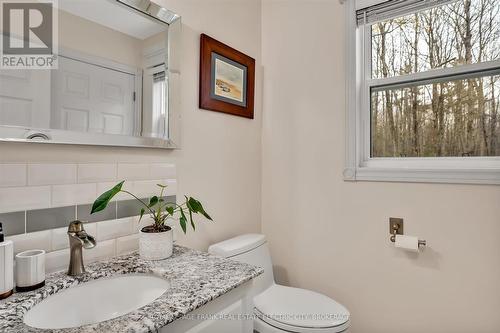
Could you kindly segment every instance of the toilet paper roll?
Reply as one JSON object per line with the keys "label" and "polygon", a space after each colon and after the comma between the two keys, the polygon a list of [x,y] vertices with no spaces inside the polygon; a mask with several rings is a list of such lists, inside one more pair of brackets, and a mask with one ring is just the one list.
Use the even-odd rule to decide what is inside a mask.
{"label": "toilet paper roll", "polygon": [[401,248],[410,251],[414,252],[418,252],[419,251],[419,247],[418,243],[419,243],[418,237],[413,236],[397,235],[396,234],[395,241],[395,245],[397,248]]}

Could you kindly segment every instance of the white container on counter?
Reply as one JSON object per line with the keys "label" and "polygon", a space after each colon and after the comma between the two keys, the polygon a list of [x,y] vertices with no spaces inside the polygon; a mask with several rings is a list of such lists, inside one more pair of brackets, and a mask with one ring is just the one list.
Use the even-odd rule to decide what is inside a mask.
{"label": "white container on counter", "polygon": [[13,292],[14,285],[13,272],[13,262],[14,258],[13,253],[13,242],[9,240],[5,240],[3,232],[2,224],[0,222],[0,300],[9,297]]}
{"label": "white container on counter", "polygon": [[45,250],[29,250],[17,254],[15,257],[16,261],[16,291],[21,292],[34,290],[45,285]]}

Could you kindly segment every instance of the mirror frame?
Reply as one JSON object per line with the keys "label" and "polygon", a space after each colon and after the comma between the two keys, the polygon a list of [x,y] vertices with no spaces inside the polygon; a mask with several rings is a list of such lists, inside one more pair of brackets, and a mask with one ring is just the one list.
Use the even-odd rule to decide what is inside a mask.
{"label": "mirror frame", "polygon": [[[128,147],[174,149],[180,149],[180,79],[181,43],[182,23],[179,15],[149,0],[106,0],[114,2],[117,6],[123,6],[167,26],[168,30],[166,69],[166,75],[168,82],[168,138],[157,138],[82,132],[70,131],[55,129],[40,129],[18,126],[2,126],[2,131],[8,135],[9,131],[18,135],[20,130],[24,130],[25,139],[0,137],[0,142],[16,142],[50,144],[79,145],[102,146]],[[52,140],[53,134],[56,134],[57,138]]]}

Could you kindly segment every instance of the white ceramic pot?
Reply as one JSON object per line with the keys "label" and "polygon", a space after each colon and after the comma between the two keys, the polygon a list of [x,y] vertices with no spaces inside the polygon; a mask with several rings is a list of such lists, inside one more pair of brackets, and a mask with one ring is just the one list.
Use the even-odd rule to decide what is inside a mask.
{"label": "white ceramic pot", "polygon": [[16,266],[16,289],[21,292],[30,291],[39,288],[45,284],[45,250],[30,250],[19,253],[15,256]]}
{"label": "white ceramic pot", "polygon": [[173,231],[170,227],[168,231],[159,232],[155,233],[149,232],[144,232],[142,228],[140,232],[139,245],[139,253],[141,258],[147,260],[160,260],[165,259],[171,256],[173,251]]}

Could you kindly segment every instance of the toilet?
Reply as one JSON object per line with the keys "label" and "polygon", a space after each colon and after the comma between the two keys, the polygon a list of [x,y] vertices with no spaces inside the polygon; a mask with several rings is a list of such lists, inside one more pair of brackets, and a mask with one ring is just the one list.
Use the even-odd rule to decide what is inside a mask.
{"label": "toilet", "polygon": [[252,294],[254,301],[254,330],[260,333],[281,333],[285,332],[306,333],[332,333],[347,332],[350,325],[349,319],[350,313],[345,307],[327,296],[309,290],[284,286],[275,284],[271,259],[265,236],[260,234],[245,234],[210,246],[208,250],[211,254],[262,267],[265,271],[262,275],[255,279]]}

